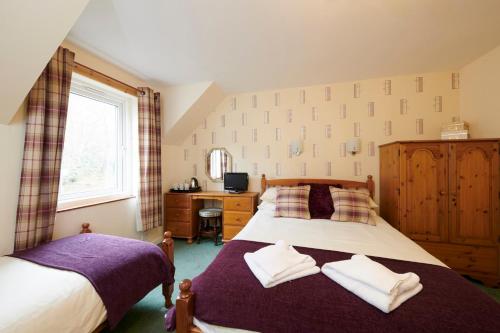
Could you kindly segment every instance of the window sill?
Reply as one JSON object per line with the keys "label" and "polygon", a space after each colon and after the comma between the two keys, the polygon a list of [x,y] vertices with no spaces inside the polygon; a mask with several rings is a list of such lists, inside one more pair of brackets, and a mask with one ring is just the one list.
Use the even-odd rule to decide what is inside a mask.
{"label": "window sill", "polygon": [[121,194],[119,195],[114,195],[102,197],[85,199],[62,203],[58,204],[57,209],[57,213],[61,212],[84,208],[118,201],[127,200],[136,197],[133,195],[125,195]]}

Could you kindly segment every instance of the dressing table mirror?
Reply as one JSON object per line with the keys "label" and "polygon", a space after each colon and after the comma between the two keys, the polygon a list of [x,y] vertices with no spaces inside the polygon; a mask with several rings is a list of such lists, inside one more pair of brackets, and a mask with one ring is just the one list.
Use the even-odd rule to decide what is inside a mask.
{"label": "dressing table mirror", "polygon": [[209,178],[214,182],[223,182],[223,177],[225,172],[232,172],[232,157],[230,153],[224,148],[213,148],[207,153],[206,160],[206,173]]}

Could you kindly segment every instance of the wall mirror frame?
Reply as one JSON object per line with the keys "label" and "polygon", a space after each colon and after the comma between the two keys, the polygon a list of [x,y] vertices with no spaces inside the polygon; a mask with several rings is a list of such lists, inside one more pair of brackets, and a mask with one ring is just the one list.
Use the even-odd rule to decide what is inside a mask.
{"label": "wall mirror frame", "polygon": [[233,164],[232,156],[226,149],[222,147],[212,148],[207,154],[205,158],[205,168],[206,174],[209,179],[214,182],[223,182],[223,176],[225,172],[232,172]]}

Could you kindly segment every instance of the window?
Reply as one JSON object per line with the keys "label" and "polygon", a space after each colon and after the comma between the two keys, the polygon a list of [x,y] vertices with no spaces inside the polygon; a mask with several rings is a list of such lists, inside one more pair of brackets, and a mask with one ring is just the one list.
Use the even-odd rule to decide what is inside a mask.
{"label": "window", "polygon": [[133,141],[132,125],[133,119],[133,109],[137,110],[137,99],[120,92],[114,89],[79,75],[73,74],[69,100],[61,172],[59,195],[59,206],[65,207],[67,203],[82,204],[90,199],[106,201],[120,197],[130,196],[132,192],[133,161],[131,148]]}

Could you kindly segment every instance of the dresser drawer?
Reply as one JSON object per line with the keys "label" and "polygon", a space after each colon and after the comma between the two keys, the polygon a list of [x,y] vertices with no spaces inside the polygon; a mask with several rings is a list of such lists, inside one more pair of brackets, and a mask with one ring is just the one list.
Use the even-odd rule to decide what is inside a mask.
{"label": "dresser drawer", "polygon": [[230,240],[244,228],[241,226],[224,225],[223,228],[223,240],[227,241]]}
{"label": "dresser drawer", "polygon": [[192,234],[191,225],[187,223],[181,223],[169,221],[167,221],[166,226],[166,230],[171,231],[174,238],[175,237],[190,237],[194,236]]}
{"label": "dresser drawer", "polygon": [[241,226],[245,226],[252,216],[252,213],[242,212],[224,212],[223,221],[224,225]]}
{"label": "dresser drawer", "polygon": [[190,208],[190,205],[191,197],[187,195],[181,194],[167,194],[166,197],[166,207],[179,208]]}
{"label": "dresser drawer", "polygon": [[191,221],[191,210],[189,209],[177,208],[166,208],[165,212],[166,216],[166,220],[169,221],[185,222],[186,223]]}
{"label": "dresser drawer", "polygon": [[498,270],[498,249],[494,247],[471,246],[450,244],[443,244],[428,242],[416,242],[426,250],[451,268],[460,271],[468,271],[482,273],[490,273],[497,274]]}
{"label": "dresser drawer", "polygon": [[227,211],[240,211],[253,212],[252,205],[252,200],[251,198],[241,197],[225,197],[224,200],[224,210]]}

